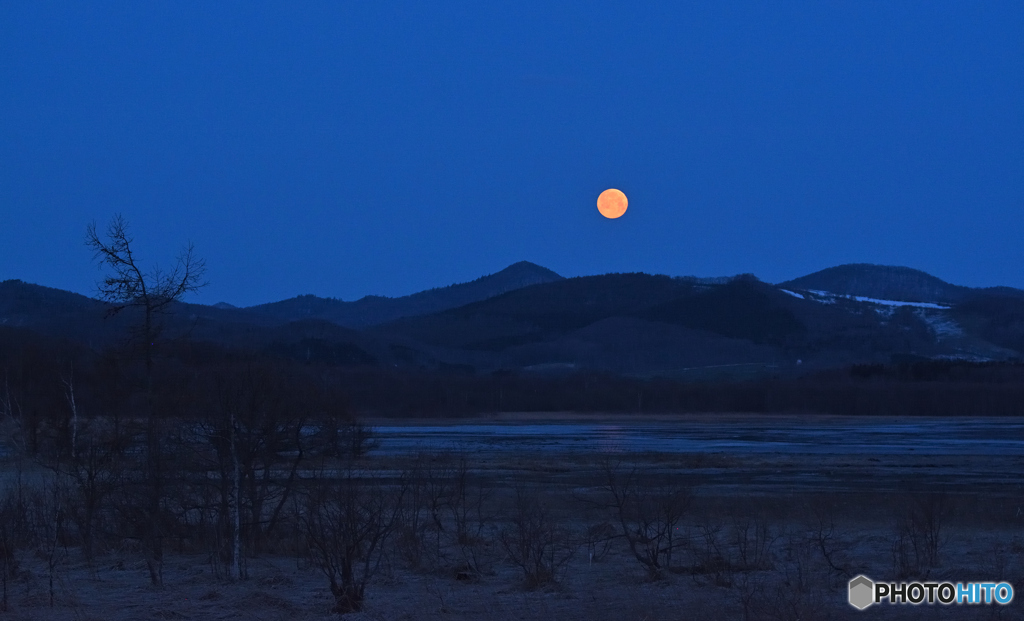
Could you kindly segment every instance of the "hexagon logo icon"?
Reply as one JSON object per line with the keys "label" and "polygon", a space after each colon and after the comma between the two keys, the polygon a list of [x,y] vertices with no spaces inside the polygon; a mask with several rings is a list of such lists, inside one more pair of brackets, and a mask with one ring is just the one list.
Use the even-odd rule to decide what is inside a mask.
{"label": "hexagon logo icon", "polygon": [[849,581],[849,604],[862,611],[873,603],[874,582],[861,574]]}

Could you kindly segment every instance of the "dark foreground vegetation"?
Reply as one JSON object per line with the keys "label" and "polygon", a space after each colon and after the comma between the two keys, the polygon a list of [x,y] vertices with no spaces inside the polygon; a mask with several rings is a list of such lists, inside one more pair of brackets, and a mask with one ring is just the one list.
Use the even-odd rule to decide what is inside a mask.
{"label": "dark foreground vegetation", "polygon": [[[568,465],[484,464],[467,455],[376,456],[374,434],[356,416],[366,412],[415,416],[456,416],[515,410],[766,412],[828,412],[848,414],[1022,414],[1024,365],[924,361],[857,367],[801,377],[726,383],[647,380],[580,374],[558,376],[405,372],[332,367],[195,343],[165,343],[149,363],[132,345],[100,352],[10,329],[0,329],[0,409],[5,467],[0,503],[0,570],[4,608],[27,583],[28,566],[45,586],[46,604],[58,607],[73,564],[96,568],[115,552],[142,560],[151,586],[162,587],[169,558],[199,556],[217,580],[244,581],[252,577],[255,559],[291,557],[320,574],[339,614],[362,610],[375,579],[403,571],[445,577],[453,583],[495,580],[502,567],[515,568],[514,584],[530,589],[564,583],[572,573],[609,559],[636,573],[640,582],[674,580],[686,575],[747,619],[807,619],[841,600],[844,581],[867,566],[894,578],[926,575],[943,567],[952,516],[987,516],[977,508],[997,502],[988,496],[969,507],[964,497],[930,489],[873,501],[870,521],[851,524],[849,512],[865,515],[855,502],[828,494],[793,496],[785,489],[773,498],[708,500],[690,468],[597,458],[567,476]],[[999,501],[999,528],[1015,528],[1014,498]],[[852,553],[855,547],[880,538],[882,552]],[[1010,560],[1000,571],[1020,571]]]}
{"label": "dark foreground vegetation", "polygon": [[[244,618],[309,619],[365,611],[373,618],[749,619],[754,620],[846,619],[856,614],[845,602],[846,581],[861,573],[888,580],[982,579],[1022,583],[1019,488],[1007,496],[919,489],[911,493],[793,493],[783,489],[769,496],[710,493],[687,465],[644,456],[622,460],[598,457],[558,464],[526,458],[500,464],[454,453],[385,458],[349,454],[327,457],[322,443],[312,441],[295,452],[268,453],[257,447],[255,435],[236,439],[237,461],[216,457],[227,439],[176,430],[159,479],[147,479],[146,461],[128,446],[119,454],[93,432],[74,455],[43,454],[37,461],[7,460],[9,472],[0,500],[0,572],[3,610],[27,618]],[[130,612],[95,603],[117,597],[102,590],[114,588],[136,600],[160,602],[159,593],[176,592],[195,599],[209,615],[184,615],[180,606],[131,603]],[[988,607],[948,612],[951,618],[1015,618],[1018,608]],[[236,589],[254,598],[244,609],[215,602]],[[159,563],[157,588],[140,589],[153,559]],[[936,607],[905,607],[912,618],[936,618]],[[159,513],[148,514],[149,486],[159,486]],[[146,520],[160,521],[155,537]]]}

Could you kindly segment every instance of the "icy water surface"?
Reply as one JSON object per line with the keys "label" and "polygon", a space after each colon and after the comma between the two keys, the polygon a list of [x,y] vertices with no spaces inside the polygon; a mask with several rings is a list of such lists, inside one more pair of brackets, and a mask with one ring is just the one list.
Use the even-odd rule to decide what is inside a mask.
{"label": "icy water surface", "polygon": [[557,422],[445,424],[429,425],[386,425],[374,427],[381,442],[378,452],[399,453],[426,451],[491,452],[522,451],[712,453],[760,453],[914,455],[1024,455],[1024,418],[994,418],[836,419],[762,417],[758,418],[727,420],[704,419],[699,420],[620,422]]}

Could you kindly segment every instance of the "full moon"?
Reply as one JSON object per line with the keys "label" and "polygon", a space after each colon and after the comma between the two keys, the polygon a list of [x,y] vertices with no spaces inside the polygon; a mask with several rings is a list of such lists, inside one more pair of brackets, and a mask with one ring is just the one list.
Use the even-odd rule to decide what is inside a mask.
{"label": "full moon", "polygon": [[607,189],[600,194],[597,200],[597,205],[598,209],[603,216],[610,219],[615,219],[620,217],[626,212],[628,203],[627,198],[623,192],[617,189]]}

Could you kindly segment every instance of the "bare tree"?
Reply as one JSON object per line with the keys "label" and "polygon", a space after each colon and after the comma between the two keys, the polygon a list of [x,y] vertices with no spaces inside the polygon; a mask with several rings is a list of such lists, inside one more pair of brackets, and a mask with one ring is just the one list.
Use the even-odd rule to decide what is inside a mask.
{"label": "bare tree", "polygon": [[119,213],[111,221],[106,230],[106,239],[100,238],[94,222],[87,227],[86,245],[94,250],[96,260],[110,271],[98,286],[100,297],[111,305],[108,314],[116,314],[128,309],[138,309],[142,314],[141,324],[134,328],[135,335],[141,342],[146,374],[147,419],[146,430],[146,478],[147,498],[143,523],[146,527],[143,537],[152,585],[162,585],[163,536],[160,517],[163,493],[164,467],[162,463],[158,424],[153,414],[153,352],[161,327],[160,316],[168,312],[172,304],[204,286],[205,261],[195,256],[191,242],[177,258],[174,268],[166,272],[157,267],[145,271],[134,253],[132,237],[126,220]]}
{"label": "bare tree", "polygon": [[143,314],[142,325],[137,327],[137,335],[141,340],[147,371],[151,371],[153,349],[160,330],[159,316],[167,312],[172,303],[179,301],[188,293],[196,292],[207,284],[203,279],[206,269],[204,260],[195,256],[193,244],[189,243],[177,258],[174,268],[168,273],[155,266],[149,272],[144,271],[134,253],[132,246],[134,239],[130,234],[128,222],[118,213],[111,221],[106,232],[106,240],[101,239],[94,223],[88,225],[86,244],[94,250],[94,258],[112,272],[104,278],[97,289],[102,299],[112,305],[108,313],[112,315],[130,308],[139,309]]}
{"label": "bare tree", "polygon": [[64,388],[65,396],[70,409],[71,419],[70,424],[71,428],[70,435],[70,454],[73,461],[77,455],[78,429],[78,407],[74,390],[74,367],[72,362],[70,367],[70,371],[67,376],[61,375],[61,382]]}
{"label": "bare tree", "polygon": [[0,389],[0,419],[9,419],[13,421],[20,419],[21,409],[17,397],[13,395],[10,389],[9,376],[9,371],[5,367],[3,385]]}

